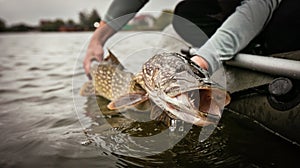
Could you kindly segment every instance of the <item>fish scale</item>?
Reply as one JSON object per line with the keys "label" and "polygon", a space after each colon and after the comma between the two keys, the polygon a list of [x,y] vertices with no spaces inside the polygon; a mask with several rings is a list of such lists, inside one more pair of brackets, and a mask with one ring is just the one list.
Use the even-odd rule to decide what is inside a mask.
{"label": "fish scale", "polygon": [[[95,90],[94,94],[100,95],[112,101],[106,106],[112,110],[135,106],[145,101],[150,99],[154,104],[151,111],[150,118],[162,121],[169,126],[172,119],[179,119],[200,126],[211,124],[215,124],[216,119],[218,120],[221,116],[221,111],[230,101],[230,95],[224,90],[214,85],[204,82],[205,79],[199,78],[191,68],[191,66],[185,62],[179,54],[175,53],[163,53],[157,54],[144,63],[140,72],[135,75],[129,72],[124,71],[124,67],[119,62],[115,56],[110,51],[110,56],[98,65],[97,67],[93,67],[92,73],[93,83]],[[93,90],[88,85],[82,88],[81,93]]]}
{"label": "fish scale", "polygon": [[[143,81],[144,85],[142,85],[149,95],[149,97],[158,107],[165,111],[154,110],[155,114],[150,114],[154,118],[159,118],[166,121],[166,114],[171,118],[177,118],[196,125],[202,126],[215,123],[216,119],[221,118],[221,111],[230,101],[230,97],[228,93],[221,88],[206,83],[194,73],[191,66],[185,62],[179,54],[175,53],[161,53],[154,56],[144,63],[142,73],[138,74],[140,75],[139,79]],[[192,97],[196,92],[197,102]]]}
{"label": "fish scale", "polygon": [[114,100],[119,97],[126,94],[130,93],[139,92],[143,92],[142,88],[135,87],[136,83],[133,79],[134,75],[132,73],[125,71],[123,67],[114,55],[109,51],[110,55],[103,61],[98,64],[99,65],[94,65],[91,69],[92,82],[90,81],[85,83],[82,87],[80,91],[80,95],[84,96],[97,95],[101,96],[109,100]]}

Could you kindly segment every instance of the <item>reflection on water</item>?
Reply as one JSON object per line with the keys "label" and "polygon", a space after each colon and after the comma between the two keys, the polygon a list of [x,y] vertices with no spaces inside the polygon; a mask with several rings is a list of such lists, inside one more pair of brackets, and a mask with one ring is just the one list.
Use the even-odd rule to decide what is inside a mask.
{"label": "reflection on water", "polygon": [[[154,167],[276,167],[296,167],[298,162],[299,148],[288,143],[264,130],[249,120],[229,112],[224,113],[221,122],[210,138],[203,142],[198,142],[198,138],[201,128],[178,122],[174,132],[160,123],[149,120],[149,113],[132,110],[120,112],[106,110],[105,104],[109,102],[102,98],[94,98],[76,97],[76,107],[73,103],[72,88],[76,94],[81,84],[72,86],[72,79],[76,58],[92,33],[30,33],[28,34],[0,34],[0,41],[1,60],[0,69],[0,153],[0,167],[69,167]],[[149,41],[133,41],[129,44],[123,45],[124,48],[115,51],[117,55],[125,52],[129,45],[141,48],[145,44],[149,45]],[[82,82],[87,81],[81,68],[76,66],[75,77],[81,77]],[[166,150],[158,153],[154,143],[163,144]],[[86,146],[79,144],[88,138],[92,140],[91,144]],[[139,137],[150,138],[148,143],[139,143]],[[114,36],[115,40],[131,33],[124,32]],[[141,157],[132,157],[124,154],[129,151],[133,151],[132,154]],[[170,139],[155,136],[162,132]],[[176,142],[174,146],[168,146],[172,141]],[[181,129],[181,127],[192,127],[189,129]],[[126,147],[124,141],[131,146]],[[149,150],[139,150],[147,147]]]}

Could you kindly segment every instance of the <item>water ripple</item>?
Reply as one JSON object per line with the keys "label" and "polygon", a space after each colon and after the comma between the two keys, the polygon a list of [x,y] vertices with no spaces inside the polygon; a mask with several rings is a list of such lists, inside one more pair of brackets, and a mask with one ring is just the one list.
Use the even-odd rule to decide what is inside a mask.
{"label": "water ripple", "polygon": [[62,127],[66,126],[71,125],[78,122],[78,120],[76,120],[69,118],[63,118],[65,119],[60,119],[55,122],[51,127],[52,128]]}
{"label": "water ripple", "polygon": [[62,87],[58,87],[49,89],[43,91],[43,93],[54,92],[52,91],[62,90],[66,88],[63,86]]}
{"label": "water ripple", "polygon": [[26,70],[30,71],[48,71],[52,69],[53,68],[45,68],[37,67],[33,66],[35,67],[30,67],[30,68]]}
{"label": "water ripple", "polygon": [[23,84],[20,88],[22,89],[29,88],[37,88],[41,86],[37,85],[31,84],[26,84],[24,86]]}
{"label": "water ripple", "polygon": [[17,81],[31,81],[39,79],[38,77],[24,77],[26,78],[21,78],[15,80]]}
{"label": "water ripple", "polygon": [[[106,107],[109,101],[99,98],[91,98],[77,97],[78,90],[87,79],[84,73],[81,63],[74,68],[76,57],[87,40],[91,36],[92,32],[82,33],[38,33],[0,34],[0,48],[1,54],[0,79],[0,167],[292,167],[299,162],[299,151],[293,147],[257,129],[248,131],[251,127],[244,128],[238,123],[239,119],[222,117],[223,122],[215,131],[211,137],[202,143],[198,142],[199,128],[195,127],[186,133],[179,142],[162,152],[157,146],[152,147],[151,144],[166,142],[165,148],[171,141],[175,139],[177,134],[168,138],[158,138],[151,141],[134,141],[133,139],[154,137],[160,131],[169,130],[156,123],[140,122],[134,119],[140,117],[149,118],[149,112],[143,114],[128,110],[120,112],[116,111],[109,111]],[[135,47],[142,48],[146,46],[151,46],[150,41],[157,42],[157,38],[145,40],[143,31],[141,40],[132,40],[114,50],[126,56],[131,54]],[[112,38],[119,40],[136,32],[122,32]],[[91,136],[95,141],[92,145],[84,146],[79,144]],[[74,89],[74,94],[78,101],[74,110],[71,89]],[[81,80],[75,80],[74,87],[71,82],[73,76]],[[129,152],[134,153],[136,157],[128,156]],[[134,61],[127,64],[135,67]],[[82,125],[79,124],[77,114]],[[82,132],[83,128],[88,136]],[[132,120],[129,116],[134,116]]]}
{"label": "water ripple", "polygon": [[9,93],[18,93],[18,90],[12,89],[0,89],[0,94]]}

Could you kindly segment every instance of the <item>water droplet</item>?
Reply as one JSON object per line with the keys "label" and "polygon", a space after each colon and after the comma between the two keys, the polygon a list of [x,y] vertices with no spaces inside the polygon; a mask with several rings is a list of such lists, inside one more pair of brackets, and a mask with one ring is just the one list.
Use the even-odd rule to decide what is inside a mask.
{"label": "water droplet", "polygon": [[80,145],[86,146],[91,144],[92,142],[92,140],[88,139],[79,143],[82,144]]}
{"label": "water droplet", "polygon": [[175,131],[177,125],[177,121],[172,119],[171,122],[169,129],[171,132]]}

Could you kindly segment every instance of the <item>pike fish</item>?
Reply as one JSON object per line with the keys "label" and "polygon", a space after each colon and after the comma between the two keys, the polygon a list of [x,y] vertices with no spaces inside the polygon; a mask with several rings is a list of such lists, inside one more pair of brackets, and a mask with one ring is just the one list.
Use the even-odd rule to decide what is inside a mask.
{"label": "pike fish", "polygon": [[208,82],[208,79],[199,77],[200,76],[195,75],[195,71],[178,53],[160,53],[162,54],[157,54],[144,63],[141,71],[132,78],[131,82],[136,83],[144,90],[144,92],[140,91],[136,92],[136,91],[125,94],[115,99],[108,104],[108,109],[117,109],[126,106],[135,105],[148,99],[149,99],[155,104],[152,108],[150,118],[163,121],[166,125],[170,126],[171,119],[180,119],[186,122],[201,126],[205,126],[211,124],[216,124],[221,117],[222,110],[230,101],[230,96],[225,90],[212,82]]}
{"label": "pike fish", "polygon": [[[147,92],[134,80],[134,76],[132,73],[125,71],[124,67],[119,61],[115,55],[109,50],[109,55],[101,62],[97,65],[91,66],[91,73],[92,80],[88,81],[89,82],[84,83],[80,90],[80,95],[83,96],[93,96],[91,95],[101,96],[111,101],[121,101],[124,103],[117,108],[120,109],[135,105],[135,102],[119,99],[124,95],[131,96],[136,101],[136,105],[149,99],[145,96]],[[131,102],[128,106],[125,102]],[[108,108],[111,109],[113,108]]]}

